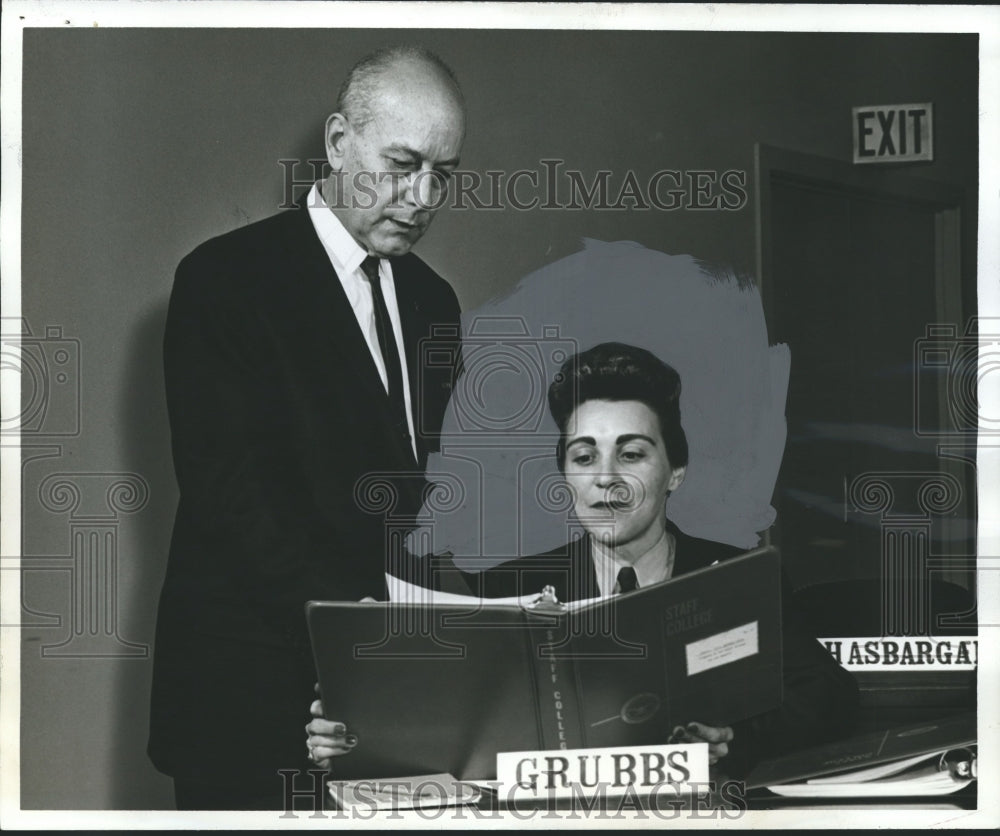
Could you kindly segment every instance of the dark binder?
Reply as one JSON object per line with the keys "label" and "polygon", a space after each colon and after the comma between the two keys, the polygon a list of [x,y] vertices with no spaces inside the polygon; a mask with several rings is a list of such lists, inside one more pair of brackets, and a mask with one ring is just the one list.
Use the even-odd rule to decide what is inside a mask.
{"label": "dark binder", "polygon": [[[977,742],[977,722],[975,713],[964,713],[943,719],[881,730],[823,746],[803,750],[759,763],[746,778],[746,787],[753,788],[777,786],[840,773],[851,773],[871,767],[920,755],[972,747]],[[974,759],[970,751],[969,758]]]}
{"label": "dark binder", "polygon": [[331,770],[340,779],[447,773],[463,779],[492,779],[497,752],[665,744],[674,725],[694,720],[715,725],[729,724],[771,709],[782,702],[780,564],[776,550],[766,547],[657,585],[574,608],[541,602],[534,606],[459,604],[422,606],[387,603],[308,602],[306,612],[327,717],[343,721],[360,742],[350,754],[336,759]]}

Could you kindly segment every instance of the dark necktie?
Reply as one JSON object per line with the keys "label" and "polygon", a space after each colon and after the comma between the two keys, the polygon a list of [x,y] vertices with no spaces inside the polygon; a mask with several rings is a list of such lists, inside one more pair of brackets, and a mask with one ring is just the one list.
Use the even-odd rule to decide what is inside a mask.
{"label": "dark necktie", "polygon": [[387,375],[389,400],[394,422],[409,448],[411,440],[409,433],[405,402],[401,364],[394,333],[380,282],[379,268],[380,260],[377,256],[366,256],[361,266],[371,285],[374,307],[374,314],[377,336]]}
{"label": "dark necktie", "polygon": [[635,570],[631,567],[623,567],[619,572],[617,576],[617,585],[620,593],[625,593],[630,592],[638,588],[637,577]]}

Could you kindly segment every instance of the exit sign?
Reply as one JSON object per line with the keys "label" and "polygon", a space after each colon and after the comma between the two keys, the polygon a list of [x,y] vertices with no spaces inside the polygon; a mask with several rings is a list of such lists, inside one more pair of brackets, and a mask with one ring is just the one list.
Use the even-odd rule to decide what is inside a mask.
{"label": "exit sign", "polygon": [[933,161],[933,103],[908,104],[884,105],[852,108],[854,164],[925,161]]}

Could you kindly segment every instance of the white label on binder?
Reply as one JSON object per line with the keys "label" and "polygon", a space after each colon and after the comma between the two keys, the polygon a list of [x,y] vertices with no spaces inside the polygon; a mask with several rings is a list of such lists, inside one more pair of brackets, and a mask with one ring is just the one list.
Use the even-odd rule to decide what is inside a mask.
{"label": "white label on binder", "polygon": [[755,655],[759,652],[758,639],[758,621],[753,621],[748,623],[694,642],[688,643],[686,647],[687,672],[689,676],[744,658]]}

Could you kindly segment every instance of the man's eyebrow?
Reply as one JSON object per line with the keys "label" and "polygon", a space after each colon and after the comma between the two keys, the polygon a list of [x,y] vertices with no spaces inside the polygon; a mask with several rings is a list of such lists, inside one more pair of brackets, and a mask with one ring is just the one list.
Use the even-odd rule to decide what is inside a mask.
{"label": "man's eyebrow", "polygon": [[571,440],[567,443],[567,448],[568,448],[576,444],[588,444],[592,446],[596,446],[596,442],[593,437],[585,436],[581,436],[583,437],[578,437]]}
{"label": "man's eyebrow", "polygon": [[[414,149],[404,145],[392,144],[385,149],[384,154],[391,154],[404,155],[418,161],[422,161],[424,158],[422,154]],[[457,166],[461,158],[457,157],[437,162],[436,165],[443,166]]]}
{"label": "man's eyebrow", "polygon": [[404,155],[420,159],[421,157],[420,153],[404,145],[395,144],[391,144],[386,147],[384,153],[387,154],[391,154]]}

